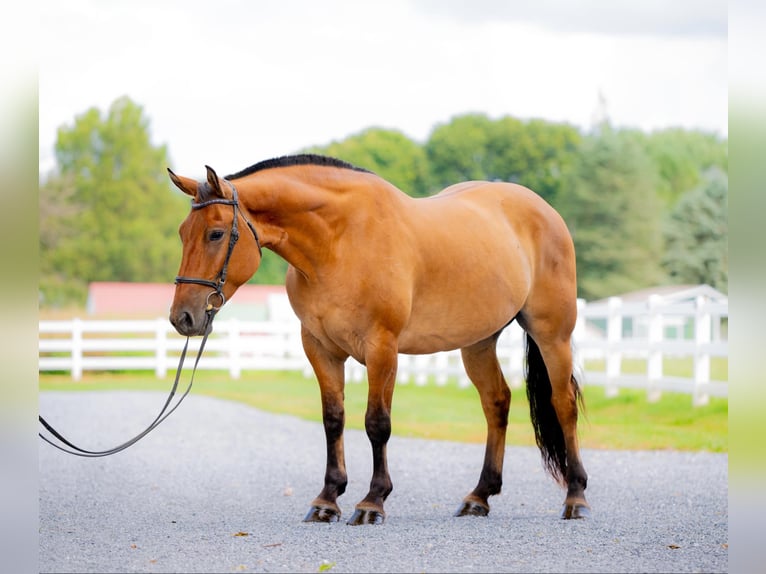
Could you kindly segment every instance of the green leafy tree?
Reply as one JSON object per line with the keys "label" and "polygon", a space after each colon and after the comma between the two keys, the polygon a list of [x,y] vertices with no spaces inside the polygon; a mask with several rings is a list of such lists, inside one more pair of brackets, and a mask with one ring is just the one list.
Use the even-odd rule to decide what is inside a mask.
{"label": "green leafy tree", "polygon": [[58,246],[70,240],[78,234],[76,226],[76,217],[84,208],[73,200],[75,190],[72,176],[50,177],[40,188],[38,198],[40,273],[39,285],[42,301],[45,305],[59,305],[76,300],[84,300],[88,283],[68,277],[68,273],[57,264],[54,254]]}
{"label": "green leafy tree", "polygon": [[73,125],[60,127],[55,148],[58,171],[41,188],[41,234],[41,292],[43,303],[59,303],[78,294],[81,303],[87,284],[92,281],[171,281],[179,265],[181,252],[177,232],[178,225],[188,211],[188,202],[180,192],[171,191],[165,168],[169,165],[166,146],[155,146],[150,142],[149,122],[140,106],[124,96],[113,103],[105,115],[94,107],[76,118]]}
{"label": "green leafy tree", "polygon": [[658,193],[665,206],[671,209],[684,194],[700,186],[703,182],[704,174],[714,168],[728,173],[728,141],[710,133],[674,128],[655,132],[644,136],[644,143],[647,152],[656,164],[659,172]]}
{"label": "green leafy tree", "polygon": [[425,145],[425,149],[430,167],[432,180],[438,190],[456,183],[472,180],[482,180],[490,178],[487,162],[488,149],[492,131],[492,121],[484,114],[468,114],[454,117],[449,123],[436,126]]}
{"label": "green leafy tree", "polygon": [[537,192],[551,204],[555,205],[565,181],[565,175],[572,170],[578,159],[577,155],[582,139],[580,132],[571,125],[553,123],[541,120],[532,120],[524,122],[511,117],[503,117],[491,125],[486,157],[487,179],[507,181],[521,184]]}
{"label": "green leafy tree", "polygon": [[338,142],[334,142],[328,145],[313,147],[306,151],[332,156],[376,173],[410,195],[415,197],[429,195],[429,173],[427,159],[423,148],[400,131],[377,128],[370,128]]}
{"label": "green leafy tree", "polygon": [[579,296],[590,300],[660,283],[665,279],[660,266],[661,248],[660,236],[661,206],[656,194],[657,174],[653,164],[631,133],[616,131],[605,124],[583,141],[580,161],[570,178],[570,182],[560,199],[559,206],[573,236],[577,254]]}
{"label": "green leafy tree", "polygon": [[271,285],[275,285],[284,284],[288,265],[286,261],[268,249],[263,249],[263,258],[257,271],[248,282],[252,284]]}
{"label": "green leafy tree", "polygon": [[728,176],[720,170],[711,170],[701,186],[683,195],[669,215],[664,225],[664,235],[666,250],[662,262],[672,282],[677,283],[708,284],[724,292],[728,291]]}
{"label": "green leafy tree", "polygon": [[449,123],[438,126],[434,129],[425,147],[432,173],[432,179],[439,189],[463,181],[471,180],[506,181],[522,184],[532,189],[554,204],[568,173],[576,162],[581,136],[577,129],[569,125],[552,123],[541,120],[524,121],[508,116],[493,121],[483,114],[468,114],[453,118]]}

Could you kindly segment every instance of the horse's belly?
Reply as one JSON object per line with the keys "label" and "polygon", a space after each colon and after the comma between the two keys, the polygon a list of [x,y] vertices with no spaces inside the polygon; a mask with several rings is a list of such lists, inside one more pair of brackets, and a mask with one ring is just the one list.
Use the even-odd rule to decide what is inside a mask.
{"label": "horse's belly", "polygon": [[410,321],[399,337],[399,352],[406,354],[427,354],[466,347],[490,337],[508,325],[519,311],[519,306],[509,299],[499,305],[475,305],[466,305],[459,309],[425,312],[415,311]]}

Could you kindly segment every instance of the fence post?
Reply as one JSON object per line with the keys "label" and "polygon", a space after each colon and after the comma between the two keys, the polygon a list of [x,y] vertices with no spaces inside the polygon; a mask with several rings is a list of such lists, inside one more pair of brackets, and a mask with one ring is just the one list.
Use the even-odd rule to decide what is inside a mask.
{"label": "fence post", "polygon": [[621,363],[622,353],[620,348],[620,344],[622,339],[622,329],[623,319],[621,310],[622,304],[621,298],[617,297],[609,297],[608,302],[607,333],[607,344],[606,371],[607,381],[605,385],[605,397],[614,397],[618,395],[619,389],[617,381],[621,373]]}
{"label": "fence post", "polygon": [[443,386],[447,383],[448,379],[449,356],[447,352],[440,352],[435,355],[434,362],[436,373],[436,384],[439,386]]}
{"label": "fence post", "polygon": [[649,296],[648,307],[649,318],[648,331],[648,346],[647,369],[648,386],[647,387],[647,400],[650,402],[657,402],[661,397],[661,391],[659,387],[659,383],[663,375],[663,354],[662,347],[664,323],[663,316],[660,308],[662,303],[662,297],[656,294]]}
{"label": "fence post", "polygon": [[517,389],[522,387],[524,380],[524,347],[525,341],[523,335],[523,331],[516,321],[507,328],[508,335],[509,355],[508,361],[509,379],[508,383],[512,389]]}
{"label": "fence post", "polygon": [[584,385],[585,362],[583,356],[580,346],[585,340],[587,336],[586,325],[586,320],[584,313],[587,304],[585,299],[581,298],[577,298],[577,317],[572,337],[573,359],[573,373],[576,377],[578,372],[582,375],[582,380],[579,382]]}
{"label": "fence post", "polygon": [[352,358],[346,359],[345,366],[344,365],[346,381],[352,383],[360,383],[363,381],[365,372],[364,371],[365,367]]}
{"label": "fence post", "polygon": [[239,320],[235,318],[230,318],[228,321],[229,335],[229,348],[230,376],[234,379],[239,379],[241,375],[241,340],[240,333],[241,329]]}
{"label": "fence post", "polygon": [[421,355],[417,356],[409,357],[409,362],[415,366],[415,386],[424,386],[428,383],[428,379],[430,371],[430,367],[432,359],[432,355]]}
{"label": "fence post", "polygon": [[71,375],[73,380],[77,381],[81,380],[83,371],[83,328],[82,321],[78,318],[74,318],[72,321],[72,338],[71,361]]}
{"label": "fence post", "polygon": [[167,326],[166,319],[160,318],[156,318],[155,335],[156,343],[155,362],[155,373],[156,377],[161,379],[166,377],[167,373],[167,352],[168,348],[167,343]]}
{"label": "fence post", "polygon": [[410,369],[410,365],[411,357],[409,356],[400,354],[397,358],[397,381],[402,384],[409,384],[411,377]]}
{"label": "fence post", "polygon": [[708,384],[710,381],[710,357],[709,344],[711,341],[711,332],[712,320],[710,311],[705,308],[705,298],[702,296],[697,296],[695,303],[696,312],[695,319],[695,346],[694,369],[693,406],[702,406],[709,403],[709,396],[707,390]]}

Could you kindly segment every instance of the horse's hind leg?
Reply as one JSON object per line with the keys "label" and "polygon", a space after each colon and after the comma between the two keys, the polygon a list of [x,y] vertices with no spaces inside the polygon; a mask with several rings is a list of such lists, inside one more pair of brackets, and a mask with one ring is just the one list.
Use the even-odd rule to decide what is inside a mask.
{"label": "horse's hind leg", "polygon": [[561,518],[581,518],[591,515],[584,493],[587,486],[587,474],[581,461],[577,434],[578,404],[581,400],[580,389],[574,376],[570,336],[574,322],[574,313],[566,320],[554,321],[549,317],[532,322],[526,314],[517,318],[527,332],[527,391],[530,402],[530,412],[538,445],[542,453],[545,465],[554,478],[566,485],[567,493]]}
{"label": "horse's hind leg", "polygon": [[508,415],[511,398],[511,392],[503,376],[496,354],[496,346],[498,334],[469,347],[461,349],[462,358],[467,374],[478,390],[488,429],[484,461],[478,484],[471,493],[467,495],[454,516],[463,516],[467,515],[486,516],[489,511],[488,497],[501,492],[503,463]]}
{"label": "horse's hind leg", "polygon": [[566,453],[566,465],[563,477],[567,487],[567,494],[561,516],[566,519],[591,516],[584,492],[587,486],[587,474],[581,460],[577,435],[578,403],[581,399],[580,390],[572,371],[572,353],[570,340],[540,344],[540,351],[548,371],[551,385],[551,402],[560,426]]}

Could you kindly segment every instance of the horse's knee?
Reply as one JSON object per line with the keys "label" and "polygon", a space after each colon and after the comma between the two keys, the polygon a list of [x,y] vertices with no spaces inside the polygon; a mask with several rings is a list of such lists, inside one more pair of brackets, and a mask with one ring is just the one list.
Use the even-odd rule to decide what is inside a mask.
{"label": "horse's knee", "polygon": [[327,408],[323,413],[323,424],[327,438],[333,440],[337,440],[343,434],[345,422],[345,416],[343,408]]}
{"label": "horse's knee", "polygon": [[365,419],[365,429],[368,437],[372,444],[382,445],[388,442],[392,430],[390,414],[383,409],[368,410]]}

